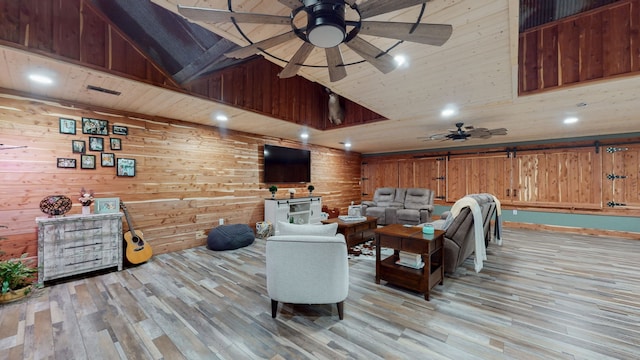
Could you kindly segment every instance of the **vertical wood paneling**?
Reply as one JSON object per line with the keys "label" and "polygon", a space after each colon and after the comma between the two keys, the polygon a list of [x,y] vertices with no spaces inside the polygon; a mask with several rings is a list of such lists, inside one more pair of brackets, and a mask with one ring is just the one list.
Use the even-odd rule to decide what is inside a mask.
{"label": "vertical wood paneling", "polygon": [[398,187],[405,188],[411,188],[415,186],[414,175],[415,173],[414,162],[410,160],[402,161],[398,161]]}
{"label": "vertical wood paneling", "polygon": [[631,65],[630,71],[635,72],[640,71],[640,0],[635,0],[631,2],[630,29],[630,53]]}
{"label": "vertical wood paneling", "polygon": [[579,19],[580,23],[583,24],[583,33],[584,45],[581,45],[581,61],[582,63],[581,80],[590,80],[600,78],[602,77],[604,72],[603,69],[602,18],[602,13],[600,12]]}
{"label": "vertical wood paneling", "polygon": [[366,159],[364,167],[363,177],[367,179],[363,181],[363,193],[367,194],[362,197],[363,200],[372,200],[374,195],[375,189],[382,187],[399,187],[399,161],[383,161],[379,162]]}
{"label": "vertical wood paneling", "polygon": [[[47,195],[62,194],[71,198],[74,205],[71,213],[80,213],[79,192],[82,187],[94,190],[97,197],[118,197],[126,203],[136,230],[141,230],[156,254],[203,244],[210,229],[218,225],[220,217],[228,223],[254,224],[264,218],[264,199],[271,196],[263,182],[262,149],[265,142],[285,146],[311,149],[312,156],[312,183],[315,187],[314,195],[322,196],[323,203],[346,210],[350,202],[360,199],[360,154],[287,141],[267,140],[255,135],[228,131],[221,135],[217,128],[171,120],[135,119],[47,105],[35,101],[0,99],[0,132],[3,136],[2,143],[8,146],[28,146],[20,149],[0,151],[0,224],[9,226],[0,233],[10,239],[0,243],[0,249],[14,256],[27,251],[34,256],[36,247],[35,218],[43,215],[38,204]],[[98,157],[96,170],[56,168],[56,157],[81,158],[71,150],[71,140],[88,140],[88,135],[82,133],[80,126],[82,116],[102,119],[129,128],[129,136],[116,136],[122,139],[122,151],[112,151],[117,157],[136,158],[136,177],[116,177],[115,168],[100,166],[100,152],[87,152]],[[77,120],[77,135],[60,134],[58,130],[58,115]],[[277,196],[285,196],[286,188],[295,188],[298,196],[307,196],[306,184],[275,184],[281,189]],[[107,145],[109,136],[104,136]]]}
{"label": "vertical wood paneling", "polygon": [[[640,146],[636,145],[631,146],[615,147],[622,151],[606,152],[603,155],[603,201],[605,206],[609,201],[626,205],[624,206],[617,206],[613,209],[640,209],[640,185],[638,184],[640,171]],[[609,179],[607,175],[621,176],[625,178],[619,178]]]}
{"label": "vertical wood paneling", "polygon": [[558,25],[558,49],[560,58],[561,84],[569,84],[577,82],[580,80],[580,30],[575,20],[573,21],[563,22]]}
{"label": "vertical wood paneling", "polygon": [[631,62],[629,49],[631,41],[630,26],[631,4],[626,3],[619,6],[613,6],[610,10],[603,13],[603,47],[604,73],[604,77],[630,72],[631,68],[630,64]]}
{"label": "vertical wood paneling", "polygon": [[446,177],[447,181],[446,201],[450,202],[454,202],[468,193],[467,184],[468,184],[467,177],[468,172],[467,171],[468,159],[464,158],[451,158],[447,163],[447,173]]}
{"label": "vertical wood paneling", "polygon": [[22,31],[21,30],[20,3],[16,1],[4,0],[0,2],[0,38],[18,44],[22,44],[20,35]]}
{"label": "vertical wood paneling", "polygon": [[107,52],[108,27],[97,14],[95,14],[88,6],[83,6],[82,10],[80,61],[93,65],[106,68],[108,64],[106,60],[107,58],[108,50]]}
{"label": "vertical wood paneling", "polygon": [[[328,95],[322,85],[310,82],[300,77],[294,77],[280,80],[277,75],[282,69],[278,66],[262,58],[257,58],[238,66],[221,70],[204,78],[198,79],[185,85],[188,91],[201,95],[238,107],[275,117],[284,120],[323,130],[336,126],[328,122]],[[344,120],[340,127],[365,124],[371,122],[385,120],[382,116],[347,99],[341,98],[345,116]]]}
{"label": "vertical wood paneling", "polygon": [[157,66],[143,55],[137,48],[101,17],[87,0],[0,0],[0,41],[9,46],[26,47],[50,54],[55,57],[67,59],[106,71],[114,70],[118,75],[124,75],[163,86],[175,86],[170,78]]}
{"label": "vertical wood paneling", "polygon": [[80,59],[80,31],[81,27],[80,6],[79,2],[73,1],[58,1],[54,4],[57,6],[55,18],[60,20],[54,24],[54,30],[55,52],[61,56],[72,59]]}
{"label": "vertical wood paneling", "polygon": [[521,33],[519,40],[519,90],[522,94],[574,84],[579,82],[606,78],[623,74],[632,75],[640,71],[640,48],[638,37],[640,30],[640,13],[638,0],[621,0],[594,10],[556,21]]}
{"label": "vertical wood paneling", "polygon": [[538,86],[543,89],[557,86],[559,77],[558,74],[559,69],[558,48],[558,26],[551,26],[543,29],[542,32],[540,47],[539,52],[541,54],[540,61],[540,78],[543,82]]}
{"label": "vertical wood paneling", "polygon": [[445,196],[445,188],[444,184],[446,184],[444,177],[446,176],[446,161],[435,158],[430,158],[420,159],[414,161],[414,167],[415,171],[414,178],[414,187],[430,189],[434,191],[434,197],[438,198],[438,199]]}
{"label": "vertical wood paneling", "polygon": [[49,52],[53,51],[53,7],[52,1],[35,1],[31,3],[33,12],[30,13],[30,17],[29,46],[32,48]]}
{"label": "vertical wood paneling", "polygon": [[538,78],[539,80],[539,74],[538,70],[539,66],[538,61],[538,32],[530,32],[525,34],[520,34],[520,54],[519,63],[520,83],[519,87],[522,93],[532,91],[538,89],[539,85]]}
{"label": "vertical wood paneling", "polygon": [[542,206],[573,207],[596,208],[601,207],[601,182],[598,176],[592,175],[601,173],[601,157],[592,149],[585,148],[572,150],[558,151],[547,150],[536,153],[519,154],[517,158],[518,184],[520,191],[517,202],[525,202],[532,205],[538,204]]}

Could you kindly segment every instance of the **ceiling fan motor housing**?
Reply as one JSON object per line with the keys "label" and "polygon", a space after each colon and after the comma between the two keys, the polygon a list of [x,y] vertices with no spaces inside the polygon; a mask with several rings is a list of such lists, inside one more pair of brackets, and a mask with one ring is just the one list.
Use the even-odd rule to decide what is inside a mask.
{"label": "ceiling fan motor housing", "polygon": [[309,42],[316,46],[324,48],[330,48],[338,45],[344,41],[346,34],[345,11],[345,4],[343,0],[304,0],[304,4],[308,15],[307,30],[307,38]]}

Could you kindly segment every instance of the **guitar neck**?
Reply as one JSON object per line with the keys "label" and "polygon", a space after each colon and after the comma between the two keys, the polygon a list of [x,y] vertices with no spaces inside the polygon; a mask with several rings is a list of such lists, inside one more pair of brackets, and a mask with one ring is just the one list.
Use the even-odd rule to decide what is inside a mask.
{"label": "guitar neck", "polygon": [[135,231],[133,227],[132,222],[130,219],[129,213],[128,212],[124,204],[121,202],[120,204],[122,209],[124,212],[128,227],[129,227],[129,231],[133,234],[135,234]]}

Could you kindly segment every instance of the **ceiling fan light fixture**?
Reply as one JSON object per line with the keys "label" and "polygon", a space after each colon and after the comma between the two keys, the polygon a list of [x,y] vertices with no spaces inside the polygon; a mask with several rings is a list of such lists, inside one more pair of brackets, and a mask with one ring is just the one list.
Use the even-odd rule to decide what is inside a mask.
{"label": "ceiling fan light fixture", "polygon": [[310,43],[318,47],[325,48],[331,48],[337,46],[345,40],[346,35],[345,10],[343,1],[333,0],[324,1],[318,0],[305,0],[304,3],[306,8],[308,9],[307,38]]}

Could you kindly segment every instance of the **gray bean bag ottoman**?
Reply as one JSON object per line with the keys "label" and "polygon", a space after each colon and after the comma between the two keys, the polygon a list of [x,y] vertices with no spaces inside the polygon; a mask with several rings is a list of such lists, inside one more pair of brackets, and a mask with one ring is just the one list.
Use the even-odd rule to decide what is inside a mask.
{"label": "gray bean bag ottoman", "polygon": [[221,225],[211,230],[208,235],[207,242],[207,249],[218,251],[225,250],[232,250],[247,246],[253,243],[255,239],[255,235],[252,229],[247,224],[232,224],[228,225]]}

